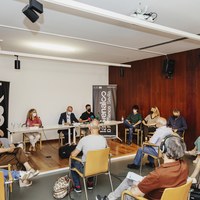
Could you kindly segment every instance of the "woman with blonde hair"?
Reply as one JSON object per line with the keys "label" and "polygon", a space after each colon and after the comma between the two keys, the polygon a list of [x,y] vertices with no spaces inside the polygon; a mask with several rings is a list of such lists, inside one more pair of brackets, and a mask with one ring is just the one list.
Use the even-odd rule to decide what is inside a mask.
{"label": "woman with blonde hair", "polygon": [[[38,116],[37,113],[36,109],[30,109],[27,114],[26,123],[24,124],[28,127],[42,127],[42,122]],[[36,151],[36,149],[35,145],[40,138],[40,134],[37,132],[33,132],[35,133],[26,133],[26,135],[29,139],[30,140],[30,144],[29,151]]]}
{"label": "woman with blonde hair", "polygon": [[143,124],[144,137],[146,138],[149,132],[155,132],[156,130],[156,126],[157,120],[160,116],[160,114],[159,109],[155,106],[153,107],[151,107],[150,113],[146,116],[142,122]]}

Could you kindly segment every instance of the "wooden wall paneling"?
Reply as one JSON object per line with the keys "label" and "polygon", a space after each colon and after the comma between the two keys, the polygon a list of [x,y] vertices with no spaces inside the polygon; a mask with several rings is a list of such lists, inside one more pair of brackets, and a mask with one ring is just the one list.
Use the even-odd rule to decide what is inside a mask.
{"label": "wooden wall paneling", "polygon": [[180,109],[182,114],[186,119],[188,125],[188,129],[186,133],[186,141],[188,148],[192,148],[194,140],[200,135],[200,123],[198,123],[200,116],[199,110],[200,105],[200,49],[193,50],[169,55],[169,58],[175,60],[175,71],[173,79],[166,79],[162,73],[163,63],[165,58],[164,56],[142,60],[129,63],[133,67],[124,69],[125,76],[120,78],[117,67],[109,67],[109,84],[118,84],[117,102],[117,120],[121,119],[122,114],[125,118],[130,113],[132,105],[138,104],[141,110],[141,114],[145,117],[149,112],[151,106],[157,106],[161,112],[161,116],[167,118],[171,115],[174,108]]}

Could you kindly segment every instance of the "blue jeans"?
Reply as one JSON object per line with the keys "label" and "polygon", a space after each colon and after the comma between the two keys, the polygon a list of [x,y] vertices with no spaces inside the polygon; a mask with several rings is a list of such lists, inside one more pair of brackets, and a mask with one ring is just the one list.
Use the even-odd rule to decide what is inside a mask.
{"label": "blue jeans", "polygon": [[[140,165],[142,157],[143,157],[143,152],[151,155],[157,156],[158,154],[157,152],[153,147],[149,146],[145,146],[143,151],[143,148],[139,148],[135,157],[133,161],[134,164],[136,165]],[[148,159],[151,164],[154,164],[154,159],[150,156],[148,156]]]}
{"label": "blue jeans", "polygon": [[135,126],[134,128],[132,124],[128,124],[130,123],[126,120],[124,122],[125,127],[128,128],[129,128],[128,138],[128,142],[132,142],[133,134],[134,130],[135,132]]}
{"label": "blue jeans", "polygon": [[[80,162],[75,160],[72,160],[71,164],[71,168],[75,168],[81,172],[82,174],[84,170],[84,165]],[[71,170],[71,173],[75,188],[76,186],[80,186],[81,185],[80,181],[80,177],[76,172]],[[93,177],[89,177],[88,180],[88,182],[93,182]]]}

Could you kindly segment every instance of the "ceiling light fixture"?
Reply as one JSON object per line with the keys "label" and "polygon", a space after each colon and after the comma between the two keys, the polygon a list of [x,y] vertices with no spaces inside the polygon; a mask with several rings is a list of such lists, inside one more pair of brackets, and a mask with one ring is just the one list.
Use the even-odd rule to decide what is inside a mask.
{"label": "ceiling light fixture", "polygon": [[68,53],[72,52],[76,52],[77,50],[76,48],[68,46],[63,45],[53,44],[42,42],[29,42],[27,43],[29,47],[39,49],[50,51],[52,51],[57,52],[55,51],[62,52],[68,52]]}
{"label": "ceiling light fixture", "polygon": [[43,12],[43,5],[39,2],[35,0],[30,0],[28,5],[25,6],[22,11],[26,16],[32,23],[36,22],[39,17],[37,13],[36,12],[40,13],[41,15]]}

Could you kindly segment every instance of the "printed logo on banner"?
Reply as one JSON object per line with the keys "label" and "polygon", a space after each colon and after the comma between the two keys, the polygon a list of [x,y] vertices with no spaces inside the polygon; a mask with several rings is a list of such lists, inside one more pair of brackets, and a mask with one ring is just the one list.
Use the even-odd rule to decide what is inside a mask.
{"label": "printed logo on banner", "polygon": [[9,91],[9,85],[10,83],[8,82],[0,81],[0,129],[4,132],[4,136],[7,137],[8,118],[8,107]]}
{"label": "printed logo on banner", "polygon": [[[93,86],[93,103],[94,113],[97,119],[98,117],[99,119],[99,120],[104,122],[106,121],[115,120],[116,118],[116,92],[117,86],[115,85],[103,85],[101,86]],[[106,135],[111,136],[116,134],[116,127],[114,126],[101,126],[100,132],[102,135]]]}

